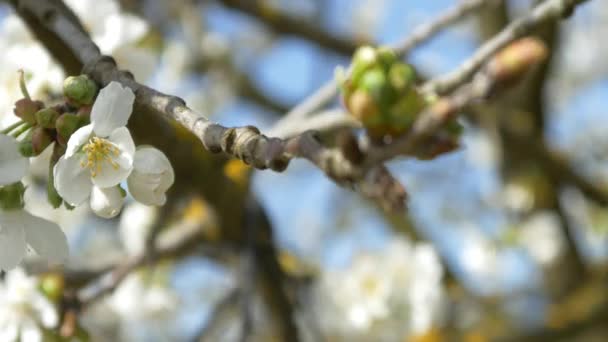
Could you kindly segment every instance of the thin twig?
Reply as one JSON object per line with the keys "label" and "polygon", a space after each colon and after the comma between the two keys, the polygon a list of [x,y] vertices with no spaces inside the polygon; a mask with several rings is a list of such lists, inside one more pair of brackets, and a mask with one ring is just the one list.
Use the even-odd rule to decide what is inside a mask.
{"label": "thin twig", "polygon": [[447,94],[471,78],[476,71],[499,50],[515,40],[524,36],[541,24],[551,20],[555,20],[571,14],[576,6],[588,0],[546,0],[539,4],[528,14],[512,22],[497,35],[483,45],[468,59],[464,62],[455,70],[442,77],[427,82],[422,88],[425,93]]}
{"label": "thin twig", "polygon": [[343,109],[340,108],[336,109],[331,109],[302,120],[303,121],[294,121],[286,122],[286,125],[279,127],[275,126],[266,133],[270,136],[275,136],[283,139],[293,137],[306,131],[315,131],[320,132],[331,131],[340,128],[361,128],[361,123]]}

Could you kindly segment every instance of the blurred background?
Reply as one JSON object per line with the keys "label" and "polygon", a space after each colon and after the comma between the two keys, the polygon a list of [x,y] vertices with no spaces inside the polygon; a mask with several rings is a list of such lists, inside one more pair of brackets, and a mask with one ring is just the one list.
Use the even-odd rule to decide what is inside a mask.
{"label": "blurred background", "polygon": [[[68,235],[71,257],[64,270],[47,270],[65,279],[65,296],[95,292],[113,272],[145,252],[152,232],[160,248],[196,230],[195,245],[156,256],[129,269],[128,275],[77,311],[76,325],[94,341],[285,341],[285,324],[294,324],[302,341],[605,341],[608,337],[608,208],[608,162],[608,121],[605,117],[608,94],[608,46],[601,44],[608,33],[608,4],[594,0],[580,6],[568,20],[546,24],[534,33],[550,46],[551,58],[516,87],[464,113],[461,123],[465,126],[459,150],[428,161],[402,159],[387,164],[409,193],[406,212],[388,214],[351,191],[339,187],[306,161],[294,160],[286,172],[254,171],[240,163],[188,149],[171,157],[178,176],[168,205],[159,209],[129,202],[118,219],[104,220],[94,217],[87,208],[53,210],[45,200],[46,154],[33,159],[26,204],[33,213],[57,221]],[[121,0],[67,0],[69,5],[104,53],[114,56],[120,67],[132,71],[138,81],[164,92],[183,97],[192,108],[225,126],[255,125],[265,132],[288,111],[332,77],[336,66],[347,66],[357,45],[394,43],[407,38],[411,31],[459,3],[453,0],[415,1],[391,0],[209,0],[193,1]],[[33,97],[56,99],[65,73],[6,3],[0,6],[0,126],[11,124],[13,102],[20,98],[17,69],[25,69]],[[529,12],[539,0],[491,1],[417,47],[406,58],[425,79],[453,70],[512,20]],[[268,279],[258,275],[268,271],[264,255],[246,243],[263,233],[270,254],[285,273],[277,278],[291,308],[285,309]],[[161,131],[134,122],[136,140],[162,145]],[[34,258],[26,264],[32,275],[44,269]],[[69,306],[56,306],[65,319]],[[179,173],[191,163],[195,172]],[[337,99],[328,108],[340,108]],[[266,230],[258,234],[261,219]]]}

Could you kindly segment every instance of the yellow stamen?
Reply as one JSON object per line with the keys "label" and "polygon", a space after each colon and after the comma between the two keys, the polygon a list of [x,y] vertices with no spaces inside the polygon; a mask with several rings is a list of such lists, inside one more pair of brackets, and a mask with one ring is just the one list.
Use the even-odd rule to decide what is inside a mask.
{"label": "yellow stamen", "polygon": [[104,161],[109,163],[115,170],[119,169],[119,165],[113,158],[120,156],[120,150],[110,142],[105,139],[97,137],[93,137],[83,146],[82,150],[86,153],[86,162],[84,159],[80,164],[82,168],[90,168],[91,177],[95,177],[102,171],[102,164]]}

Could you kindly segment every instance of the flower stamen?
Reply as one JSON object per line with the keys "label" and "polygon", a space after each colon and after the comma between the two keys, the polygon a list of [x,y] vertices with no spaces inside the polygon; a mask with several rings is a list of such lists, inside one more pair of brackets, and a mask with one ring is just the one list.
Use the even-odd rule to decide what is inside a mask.
{"label": "flower stamen", "polygon": [[102,171],[102,164],[104,161],[109,163],[114,169],[119,169],[119,164],[113,159],[120,155],[120,149],[107,140],[99,137],[93,137],[84,145],[82,149],[86,154],[87,159],[81,162],[81,168],[89,168],[91,173],[91,177],[94,177]]}

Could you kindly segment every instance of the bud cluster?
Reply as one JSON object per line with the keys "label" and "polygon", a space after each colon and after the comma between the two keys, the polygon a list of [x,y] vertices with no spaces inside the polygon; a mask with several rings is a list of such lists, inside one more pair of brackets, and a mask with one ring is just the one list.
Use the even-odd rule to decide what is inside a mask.
{"label": "bud cluster", "polygon": [[54,142],[62,146],[66,145],[69,138],[77,129],[89,123],[91,106],[97,91],[97,85],[85,75],[66,78],[63,89],[66,102],[48,107],[42,102],[25,97],[15,102],[14,114],[24,122],[20,130],[12,134],[16,137],[25,134],[20,143],[20,150],[23,155],[29,157],[38,155]]}
{"label": "bud cluster", "polygon": [[[436,100],[425,97],[418,90],[416,86],[416,73],[412,66],[400,61],[393,50],[384,47],[374,48],[364,45],[355,52],[348,76],[343,70],[337,70],[336,77],[341,87],[343,103],[351,114],[361,122],[374,143],[381,144],[389,138],[395,138],[408,132],[422,111],[426,109],[431,111],[444,110],[443,105]],[[461,125],[454,119],[449,121],[447,125],[411,154],[420,159],[431,159],[441,154],[452,151],[458,147],[458,142],[462,129]]]}
{"label": "bud cluster", "polygon": [[[21,121],[3,131],[19,139],[19,152],[26,157],[38,156],[55,142],[55,149],[64,150],[71,135],[78,129],[90,123],[90,115],[93,101],[98,91],[96,84],[85,75],[68,77],[65,81],[63,87],[64,101],[58,104],[47,106],[41,101],[31,99],[25,90],[23,98],[15,102],[14,113]],[[54,207],[58,207],[63,201],[57,194],[54,188],[52,179],[49,180],[48,194],[49,200]],[[53,167],[59,156],[54,153],[54,158],[49,166],[51,178]],[[24,80],[22,75],[22,89],[26,89]]]}
{"label": "bud cluster", "polygon": [[342,91],[342,99],[349,112],[362,123],[370,136],[375,140],[381,140],[386,136],[396,137],[406,132],[411,126],[419,113],[427,104],[415,86],[416,77],[414,69],[409,65],[399,61],[395,53],[390,49],[382,47],[378,48],[364,46],[355,51],[349,75],[345,76],[343,72],[337,75]]}

